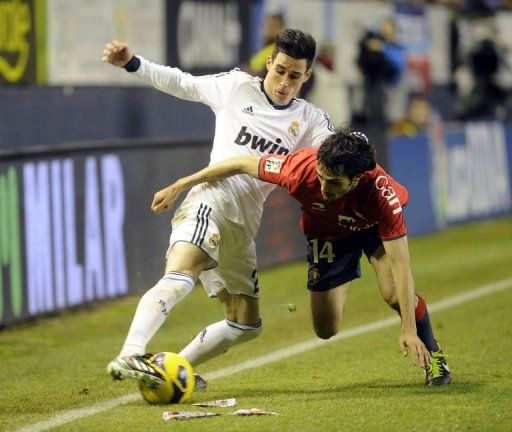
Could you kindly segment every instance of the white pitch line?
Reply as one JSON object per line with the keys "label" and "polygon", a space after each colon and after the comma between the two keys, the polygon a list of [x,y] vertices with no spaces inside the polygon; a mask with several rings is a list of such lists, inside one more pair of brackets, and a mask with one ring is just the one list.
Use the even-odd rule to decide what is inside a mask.
{"label": "white pitch line", "polygon": [[[242,362],[236,365],[218,370],[204,375],[204,378],[210,381],[232,375],[242,371],[263,366],[318,347],[335,342],[389,327],[400,322],[398,317],[391,317],[366,324],[343,331],[329,340],[312,339],[299,344],[286,347],[260,357]],[[134,393],[122,397],[98,403],[89,407],[76,409],[59,414],[48,420],[25,426],[11,432],[42,432],[86,417],[95,415],[102,412],[140,399],[140,394]],[[467,302],[487,295],[505,290],[512,287],[512,277],[495,283],[485,285],[441,300],[428,306],[429,313],[437,312],[454,307]]]}

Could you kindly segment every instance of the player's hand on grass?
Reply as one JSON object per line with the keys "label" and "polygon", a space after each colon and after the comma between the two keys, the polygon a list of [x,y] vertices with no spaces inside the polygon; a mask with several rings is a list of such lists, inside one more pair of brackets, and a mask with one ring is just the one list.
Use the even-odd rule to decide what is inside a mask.
{"label": "player's hand on grass", "polygon": [[103,53],[102,61],[112,64],[119,67],[124,67],[130,61],[132,57],[132,53],[128,45],[128,44],[118,41],[114,39],[110,42],[106,44]]}
{"label": "player's hand on grass", "polygon": [[152,211],[158,214],[171,209],[174,202],[178,197],[182,190],[175,184],[173,184],[155,193],[151,207]]}
{"label": "player's hand on grass", "polygon": [[413,364],[416,366],[427,366],[431,364],[430,356],[429,352],[423,343],[416,334],[409,333],[405,333],[400,335],[399,342],[403,356],[408,356],[408,349],[412,350],[411,351]]}

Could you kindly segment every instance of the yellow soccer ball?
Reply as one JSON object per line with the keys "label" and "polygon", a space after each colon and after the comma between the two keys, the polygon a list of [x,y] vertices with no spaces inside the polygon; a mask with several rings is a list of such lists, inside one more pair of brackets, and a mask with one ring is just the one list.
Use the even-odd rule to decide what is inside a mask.
{"label": "yellow soccer ball", "polygon": [[182,403],[188,400],[193,392],[195,384],[195,378],[193,373],[193,369],[189,362],[184,358],[175,353],[167,352],[162,352],[152,356],[149,361],[154,368],[165,378],[165,382],[159,385],[151,385],[144,382],[139,382],[139,388],[144,399],[151,404],[175,404]]}

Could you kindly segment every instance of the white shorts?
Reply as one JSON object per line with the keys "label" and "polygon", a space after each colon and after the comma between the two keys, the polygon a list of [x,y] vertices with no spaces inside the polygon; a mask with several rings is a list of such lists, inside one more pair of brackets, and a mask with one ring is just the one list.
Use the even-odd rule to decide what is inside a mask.
{"label": "white shorts", "polygon": [[170,244],[167,254],[168,255],[173,245],[178,242],[187,242],[195,245],[205,252],[210,259],[206,266],[206,270],[201,273],[200,279],[206,291],[210,297],[215,297],[218,292],[225,288],[230,294],[240,294],[259,299],[258,277],[256,263],[256,252],[254,239],[248,235],[242,227],[227,220],[215,213],[209,205],[201,202],[184,204],[177,210],[172,221],[172,232],[170,238]]}

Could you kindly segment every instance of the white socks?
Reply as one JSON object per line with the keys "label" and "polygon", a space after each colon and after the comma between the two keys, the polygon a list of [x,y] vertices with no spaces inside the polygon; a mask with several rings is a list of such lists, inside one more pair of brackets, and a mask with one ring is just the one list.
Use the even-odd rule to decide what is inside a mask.
{"label": "white socks", "polygon": [[232,346],[248,341],[257,337],[262,332],[262,322],[254,326],[239,324],[233,321],[226,319],[209,326],[202,330],[179,354],[187,359],[194,367],[204,362],[224,353]]}
{"label": "white socks", "polygon": [[169,272],[152,288],[145,293],[140,300],[128,334],[120,355],[144,354],[146,351],[146,346],[156,332],[162,325],[173,306],[183,299],[193,290],[195,283],[191,276],[187,274],[178,272]]}
{"label": "white socks", "polygon": [[[146,346],[164,322],[172,307],[188,295],[193,289],[195,284],[193,279],[188,274],[177,272],[169,272],[152,288],[145,293],[140,300],[129,330],[126,340],[120,354],[121,356],[137,354],[145,354]],[[226,319],[209,326],[202,330],[179,354],[184,357],[194,366],[204,362],[224,353],[231,347],[256,338],[262,332],[262,323],[255,325],[244,325]]]}

